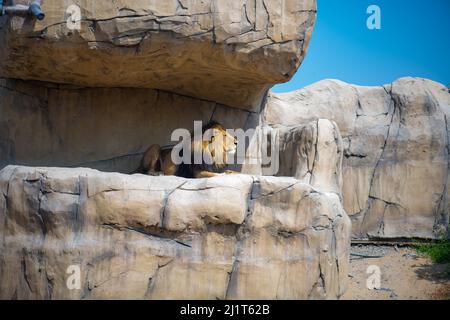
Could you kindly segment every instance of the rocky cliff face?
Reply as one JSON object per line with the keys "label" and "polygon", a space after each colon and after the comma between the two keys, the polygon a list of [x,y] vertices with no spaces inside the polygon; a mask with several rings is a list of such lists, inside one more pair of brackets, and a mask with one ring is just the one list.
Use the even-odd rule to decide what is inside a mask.
{"label": "rocky cliff face", "polygon": [[[293,178],[263,177],[240,175],[221,176],[209,179],[189,180],[173,177],[157,177],[103,173],[88,169],[35,168],[8,166],[0,172],[0,299],[110,299],[114,298],[139,299],[272,299],[336,298],[342,295],[347,286],[351,224],[336,194],[322,192]],[[80,273],[80,289],[68,286],[70,266],[78,266]]]}
{"label": "rocky cliff face", "polygon": [[[45,0],[42,7],[46,14],[45,20],[39,21],[17,17],[11,19],[4,17],[0,18],[0,41],[4,44],[0,48],[0,77],[43,81],[89,87],[125,87],[157,89],[247,109],[258,107],[267,89],[274,84],[289,80],[300,65],[307,50],[316,16],[316,0],[170,0],[160,1],[137,0],[133,1],[87,0],[77,1],[79,14],[69,14],[67,10],[72,2],[56,0]],[[73,29],[73,22],[66,24],[69,18],[79,22],[79,28]],[[14,3],[28,3],[32,0],[19,0]]]}
{"label": "rocky cliff face", "polygon": [[[336,299],[346,292],[351,222],[341,205],[341,184],[342,140],[335,122],[322,120],[271,129],[281,143],[280,174],[293,177],[265,177],[254,175],[223,175],[210,179],[188,180],[175,177],[154,177],[101,172],[90,169],[43,168],[42,166],[85,167],[128,173],[136,169],[143,152],[150,144],[171,145],[170,137],[174,128],[192,129],[194,121],[218,121],[227,128],[261,129],[261,110],[268,88],[274,84],[289,80],[302,62],[308,46],[316,13],[316,0],[258,0],[78,1],[75,8],[65,1],[47,0],[42,4],[47,17],[42,22],[18,17],[0,17],[0,114],[0,299]],[[14,166],[10,164],[30,165],[35,167]]]}
{"label": "rocky cliff face", "polygon": [[319,118],[331,119],[337,123],[344,140],[343,191],[344,208],[353,220],[353,237],[385,238],[412,237],[437,238],[448,232],[450,208],[448,183],[449,177],[449,131],[450,95],[447,88],[439,84],[428,80],[415,78],[403,78],[391,84],[378,87],[363,87],[351,85],[335,80],[326,80],[298,91],[285,94],[270,94],[264,116],[266,124],[274,125],[278,124],[289,125],[304,123]]}
{"label": "rocky cliff face", "polygon": [[205,101],[158,90],[121,88],[72,88],[44,83],[37,84],[18,80],[0,80],[0,169],[9,164],[18,164],[32,166],[75,166],[88,167],[106,171],[129,173],[137,169],[143,153],[151,144],[157,143],[164,147],[177,143],[170,140],[171,134],[175,129],[181,128],[192,129],[194,121],[201,121],[205,124],[211,120],[217,121],[229,128],[255,128],[259,121],[259,113],[231,107],[213,102]]}
{"label": "rocky cliff face", "polygon": [[[72,30],[67,21],[77,17],[66,12],[72,2],[47,0],[42,4],[47,17],[42,21],[17,17],[0,17],[0,73],[0,169],[9,164],[37,166],[80,166],[115,172],[129,173],[137,168],[142,154],[149,145],[156,143],[164,146],[173,145],[170,136],[175,128],[193,129],[193,120],[207,122],[214,119],[229,128],[255,128],[259,125],[261,104],[269,87],[276,83],[287,81],[295,72],[305,56],[315,20],[316,0],[244,0],[234,1],[212,0],[128,1],[77,1],[81,16],[79,29]],[[21,0],[14,3],[28,3],[30,0]]]}
{"label": "rocky cliff face", "polygon": [[[270,138],[267,148],[267,154],[277,154],[270,160],[277,164],[270,163],[270,167],[265,166],[257,161],[255,165],[251,164],[252,160],[262,159],[262,150],[265,146],[258,138],[253,139],[247,151],[247,159],[242,168],[242,173],[271,176],[292,177],[323,191],[334,193],[342,197],[342,165],[344,150],[342,137],[336,123],[326,119],[318,119],[302,125],[289,125],[261,126],[258,130],[266,130]],[[272,143],[277,145],[277,148],[273,148]]]}

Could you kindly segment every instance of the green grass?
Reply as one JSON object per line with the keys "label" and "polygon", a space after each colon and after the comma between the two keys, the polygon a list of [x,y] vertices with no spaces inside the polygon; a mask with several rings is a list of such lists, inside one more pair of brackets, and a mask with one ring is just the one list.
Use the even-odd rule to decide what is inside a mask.
{"label": "green grass", "polygon": [[[430,257],[433,262],[439,264],[443,263],[448,264],[445,269],[443,276],[450,279],[450,240],[446,239],[431,243],[419,243],[416,248],[417,252]],[[441,293],[440,299],[446,300],[450,300],[450,292],[448,287]]]}
{"label": "green grass", "polygon": [[450,240],[441,240],[434,243],[426,244],[422,244],[418,245],[417,250],[418,252],[426,255],[430,257],[434,263],[450,263]]}

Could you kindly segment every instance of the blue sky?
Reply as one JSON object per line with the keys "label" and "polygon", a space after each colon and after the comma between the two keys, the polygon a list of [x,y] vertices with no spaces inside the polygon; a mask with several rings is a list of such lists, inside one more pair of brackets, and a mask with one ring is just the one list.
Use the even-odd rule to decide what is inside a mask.
{"label": "blue sky", "polygon": [[[292,80],[287,83],[275,86],[272,90],[276,92],[286,92],[295,90],[324,79],[332,78],[359,85],[379,85],[389,83],[401,77],[408,76],[429,78],[445,85],[450,85],[450,0],[318,0],[318,15],[313,35],[307,55],[303,63]],[[378,5],[381,10],[381,30],[369,30],[365,24],[369,16],[366,12],[368,7],[373,4]]]}

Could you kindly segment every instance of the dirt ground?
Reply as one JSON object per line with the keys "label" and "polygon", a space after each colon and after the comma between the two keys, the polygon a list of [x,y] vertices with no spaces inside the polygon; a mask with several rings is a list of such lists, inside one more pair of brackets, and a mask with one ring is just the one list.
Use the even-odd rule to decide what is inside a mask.
{"label": "dirt ground", "polygon": [[[349,277],[349,288],[347,292],[343,297],[344,300],[390,300],[394,299],[403,300],[409,300],[450,299],[450,277],[447,272],[448,264],[435,264],[427,257],[418,253],[414,248],[408,247],[364,245],[352,246],[351,253],[351,259]],[[372,265],[378,266],[381,273],[380,282],[380,288],[371,290],[367,288],[367,279],[372,275],[367,273],[367,268]]]}

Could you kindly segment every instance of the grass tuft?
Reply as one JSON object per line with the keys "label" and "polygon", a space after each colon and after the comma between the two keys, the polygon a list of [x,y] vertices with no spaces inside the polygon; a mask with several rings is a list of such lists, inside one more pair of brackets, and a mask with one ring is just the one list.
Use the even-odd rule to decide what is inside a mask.
{"label": "grass tuft", "polygon": [[433,262],[438,263],[450,263],[450,240],[441,240],[439,241],[434,243],[426,244],[422,244],[418,245],[417,250],[419,252],[427,255],[431,258]]}

